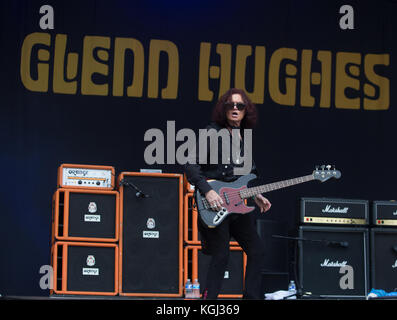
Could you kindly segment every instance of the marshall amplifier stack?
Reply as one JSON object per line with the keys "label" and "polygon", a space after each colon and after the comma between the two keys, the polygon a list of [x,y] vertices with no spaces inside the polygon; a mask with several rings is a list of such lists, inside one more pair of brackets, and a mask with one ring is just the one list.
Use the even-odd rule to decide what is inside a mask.
{"label": "marshall amplifier stack", "polygon": [[371,269],[371,288],[382,289],[388,292],[397,291],[397,201],[374,201],[372,204],[372,226],[370,230],[370,253],[371,261],[370,265]]}
{"label": "marshall amplifier stack", "polygon": [[299,228],[299,284],[304,292],[310,292],[313,297],[338,298],[365,298],[372,288],[393,291],[397,291],[397,203],[393,201],[374,201],[370,204],[368,200],[317,198],[301,198],[301,224]]}
{"label": "marshall amplifier stack", "polygon": [[368,245],[369,203],[365,200],[331,199],[327,198],[301,198],[301,225],[299,229],[299,282],[303,290],[311,293],[314,297],[341,298],[345,297],[352,298],[364,298],[369,291],[369,264]]}
{"label": "marshall amplifier stack", "polygon": [[[197,280],[205,287],[206,272],[210,259],[202,250],[200,237],[197,227],[198,214],[194,202],[193,189],[182,174],[154,172],[147,170],[143,172],[121,172],[116,179],[114,167],[70,164],[63,164],[58,168],[57,189],[53,195],[51,245],[51,265],[53,269],[53,287],[51,291],[52,296],[88,295],[168,298],[184,298],[184,285],[188,279]],[[236,241],[230,241],[230,261],[224,276],[220,298],[242,298],[245,273],[246,255]]]}

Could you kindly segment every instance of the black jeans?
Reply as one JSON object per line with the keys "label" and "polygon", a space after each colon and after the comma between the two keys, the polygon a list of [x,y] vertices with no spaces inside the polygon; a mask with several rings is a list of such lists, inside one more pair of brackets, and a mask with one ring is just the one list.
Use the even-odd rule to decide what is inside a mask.
{"label": "black jeans", "polygon": [[198,227],[201,235],[201,239],[203,247],[203,253],[211,255],[211,261],[208,269],[206,282],[203,287],[204,290],[203,294],[206,299],[217,299],[222,283],[228,262],[230,249],[229,248],[230,240],[232,235],[247,255],[247,263],[245,277],[245,283],[243,297],[245,299],[264,299],[261,295],[261,271],[264,260],[264,245],[257,232],[254,223],[253,217],[249,214],[233,214],[226,218],[220,225],[215,228],[209,228],[198,218]]}

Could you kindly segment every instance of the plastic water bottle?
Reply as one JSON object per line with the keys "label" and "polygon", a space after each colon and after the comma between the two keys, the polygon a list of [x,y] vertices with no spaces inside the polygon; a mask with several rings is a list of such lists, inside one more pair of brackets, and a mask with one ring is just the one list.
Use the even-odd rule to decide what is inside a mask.
{"label": "plastic water bottle", "polygon": [[192,283],[190,279],[187,279],[185,286],[185,298],[192,298],[193,294],[193,288]]}
{"label": "plastic water bottle", "polygon": [[294,280],[291,280],[288,287],[288,291],[292,293],[292,292],[295,293],[296,293],[296,286]]}
{"label": "plastic water bottle", "polygon": [[289,297],[286,299],[296,299],[296,295],[295,297],[297,291],[296,290],[296,286],[294,281],[292,280],[291,280],[288,287]]}
{"label": "plastic water bottle", "polygon": [[198,279],[195,279],[193,283],[193,298],[198,299],[200,298],[200,282],[199,284]]}

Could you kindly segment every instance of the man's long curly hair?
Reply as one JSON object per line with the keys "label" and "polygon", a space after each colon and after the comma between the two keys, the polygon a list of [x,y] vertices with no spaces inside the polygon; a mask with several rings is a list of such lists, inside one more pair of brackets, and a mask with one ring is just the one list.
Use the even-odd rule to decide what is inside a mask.
{"label": "man's long curly hair", "polygon": [[225,105],[227,102],[231,102],[231,98],[233,94],[240,94],[245,104],[245,115],[241,122],[240,128],[245,129],[251,129],[255,127],[257,122],[257,109],[254,103],[253,104],[243,89],[231,88],[225,94],[221,96],[214,108],[212,114],[212,121],[216,122],[219,126],[225,127],[228,125],[226,117],[226,109]]}

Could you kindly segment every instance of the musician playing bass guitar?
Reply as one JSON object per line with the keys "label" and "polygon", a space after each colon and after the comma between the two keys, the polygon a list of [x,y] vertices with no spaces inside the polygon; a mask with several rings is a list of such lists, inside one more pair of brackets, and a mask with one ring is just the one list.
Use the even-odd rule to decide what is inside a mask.
{"label": "musician playing bass guitar", "polygon": [[[203,288],[203,299],[217,299],[223,280],[229,257],[229,244],[231,237],[235,239],[247,255],[247,261],[243,299],[264,299],[261,295],[261,270],[264,258],[264,247],[262,241],[258,235],[254,223],[253,216],[248,214],[227,215],[216,227],[210,227],[199,217],[198,222],[198,229],[200,230],[203,253],[212,256]],[[244,152],[243,135],[245,129],[251,129],[255,126],[257,118],[256,106],[251,101],[243,90],[231,88],[218,101],[212,113],[212,122],[206,129],[213,129],[217,131],[226,128],[230,135],[230,143],[234,142],[232,135],[239,135],[239,152]],[[218,143],[218,163],[213,165],[209,160],[205,165],[197,161],[186,164],[184,168],[188,181],[203,195],[208,206],[215,212],[220,211],[225,201],[211,186],[206,179],[214,179],[227,182],[234,181],[239,177],[235,175],[235,168],[243,166],[243,163],[231,155],[226,157],[221,143]],[[258,194],[252,197],[262,213],[269,210],[271,206],[270,200]],[[254,162],[252,161],[251,173],[258,175]],[[234,150],[231,145],[226,152]],[[222,162],[225,157],[228,161]]]}

